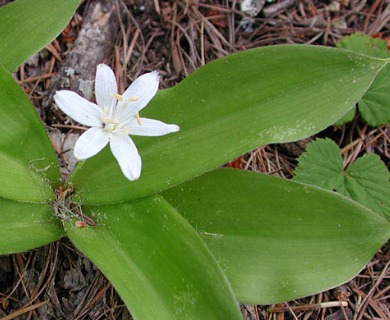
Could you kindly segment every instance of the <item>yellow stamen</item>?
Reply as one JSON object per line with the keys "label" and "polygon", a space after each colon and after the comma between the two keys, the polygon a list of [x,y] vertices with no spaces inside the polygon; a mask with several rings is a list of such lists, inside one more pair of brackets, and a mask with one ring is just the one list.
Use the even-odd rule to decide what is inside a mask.
{"label": "yellow stamen", "polygon": [[126,126],[124,129],[124,132],[127,136],[129,134],[129,130]]}
{"label": "yellow stamen", "polygon": [[113,93],[110,95],[119,101],[123,101],[123,97],[120,95],[116,93]]}
{"label": "yellow stamen", "polygon": [[135,115],[136,118],[139,125],[140,126],[142,126],[141,120],[138,111]]}
{"label": "yellow stamen", "polygon": [[103,112],[102,119],[103,117],[103,122],[106,122],[108,110],[108,108],[109,107],[105,106],[103,108]]}
{"label": "yellow stamen", "polygon": [[131,97],[127,99],[130,103],[131,102],[138,100],[138,98],[136,97]]}

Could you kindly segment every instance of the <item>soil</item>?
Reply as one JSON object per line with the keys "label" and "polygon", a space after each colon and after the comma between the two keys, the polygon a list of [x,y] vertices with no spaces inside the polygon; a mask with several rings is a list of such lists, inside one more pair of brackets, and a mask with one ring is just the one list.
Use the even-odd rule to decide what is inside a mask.
{"label": "soil", "polygon": [[[53,144],[59,155],[63,175],[67,177],[72,167],[71,153],[63,138],[75,139],[82,132],[52,104],[52,93],[59,88],[69,87],[85,95],[89,86],[81,90],[80,83],[92,83],[96,65],[103,62],[112,66],[118,78],[120,90],[127,87],[138,75],[157,69],[162,77],[161,88],[171,87],[195,70],[208,62],[238,51],[275,44],[307,44],[333,46],[340,39],[357,31],[385,39],[390,47],[390,3],[385,0],[346,0],[328,1],[306,0],[284,0],[273,2],[257,1],[265,6],[256,17],[251,17],[241,11],[239,1],[215,0],[201,1],[191,0],[163,1],[119,0],[115,1],[87,0],[82,3],[67,27],[56,40],[23,64],[14,75],[35,106],[53,139]],[[87,259],[65,238],[57,242],[28,252],[0,257],[0,319],[11,319],[132,319],[130,314],[111,285],[94,265]],[[306,298],[274,305],[271,313],[269,306],[243,305],[241,310],[245,319],[390,319],[388,296],[390,287],[390,247],[389,242],[378,252],[357,277],[341,287]],[[368,127],[357,115],[352,123],[336,128],[329,128],[318,135],[333,138],[343,150],[345,165],[367,152],[376,152],[390,169],[390,125],[374,128]],[[282,176],[290,179],[298,157],[310,139],[294,143],[263,146],[229,162],[228,166]],[[313,309],[307,306],[326,301],[348,301],[348,307]],[[93,38],[94,31],[104,35],[102,39]],[[74,77],[65,72],[70,68],[76,70]],[[0,1],[1,5],[11,1]]]}

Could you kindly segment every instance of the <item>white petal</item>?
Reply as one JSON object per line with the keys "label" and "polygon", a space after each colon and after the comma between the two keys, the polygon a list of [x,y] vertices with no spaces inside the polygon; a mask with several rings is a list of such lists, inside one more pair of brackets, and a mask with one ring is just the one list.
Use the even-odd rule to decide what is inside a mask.
{"label": "white petal", "polygon": [[141,158],[136,147],[134,143],[128,135],[122,134],[118,134],[116,135],[112,135],[110,141],[110,147],[113,154],[117,160],[122,171],[126,178],[132,181],[137,179],[140,177],[141,169],[142,165]]}
{"label": "white petal", "polygon": [[84,160],[93,156],[103,149],[107,144],[109,140],[110,135],[101,128],[91,128],[84,133],[83,133],[77,141],[75,145],[74,152],[75,157],[79,160]]}
{"label": "white petal", "polygon": [[143,118],[139,118],[140,124],[136,118],[135,118],[127,122],[130,135],[149,136],[160,136],[179,131],[180,129],[178,125],[172,124],[167,124],[157,120]]}
{"label": "white petal", "polygon": [[117,84],[115,76],[111,68],[104,64],[99,64],[96,71],[95,88],[96,103],[102,108],[105,107],[111,108],[116,105],[117,100],[112,96],[117,94]]}
{"label": "white petal", "polygon": [[116,114],[116,118],[123,120],[129,118],[139,111],[144,108],[155,95],[158,89],[159,83],[159,76],[158,72],[154,71],[153,72],[145,74],[137,78],[130,86],[125,92],[122,96],[123,97],[123,101],[118,102]]}
{"label": "white petal", "polygon": [[55,92],[54,99],[57,105],[62,111],[75,120],[81,124],[89,126],[102,126],[102,111],[96,104],[92,103],[85,99],[80,96],[74,92],[66,90],[63,90]]}

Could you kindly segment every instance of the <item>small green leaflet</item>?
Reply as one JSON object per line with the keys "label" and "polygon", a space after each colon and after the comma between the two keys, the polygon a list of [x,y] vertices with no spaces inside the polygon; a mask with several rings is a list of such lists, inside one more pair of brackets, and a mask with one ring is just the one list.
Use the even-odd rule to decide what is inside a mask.
{"label": "small green leaflet", "polygon": [[338,42],[336,47],[341,48],[355,52],[374,57],[381,58],[385,59],[390,57],[390,55],[387,50],[386,42],[384,40],[377,38],[373,38],[360,32],[356,33],[346,37]]}
{"label": "small green leaflet", "polygon": [[387,65],[378,75],[369,89],[362,99],[358,104],[359,110],[364,120],[370,125],[376,127],[390,122],[390,69]]}
{"label": "small green leaflet", "polygon": [[385,216],[390,221],[390,191],[389,172],[385,165],[376,154],[367,154],[358,159],[345,170],[343,168],[343,160],[341,156],[340,151],[336,143],[328,139],[318,139],[307,145],[307,151],[298,158],[298,166],[295,170],[295,176],[293,179],[298,182],[314,185],[326,189],[336,191],[347,196],[366,207]]}
{"label": "small green leaflet", "polygon": [[[359,110],[364,120],[371,126],[379,126],[390,122],[390,67],[386,66],[378,75],[367,92],[358,103]],[[386,42],[380,39],[373,38],[361,33],[356,33],[345,38],[337,43],[337,47],[366,55],[385,59],[390,57],[390,54],[387,49]],[[352,120],[353,118],[354,111],[352,111],[336,122],[336,125],[341,125]]]}

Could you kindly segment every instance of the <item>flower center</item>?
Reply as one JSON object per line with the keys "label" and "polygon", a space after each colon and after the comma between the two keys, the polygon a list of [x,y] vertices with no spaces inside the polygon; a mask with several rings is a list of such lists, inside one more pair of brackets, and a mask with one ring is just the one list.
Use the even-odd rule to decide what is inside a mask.
{"label": "flower center", "polygon": [[111,113],[108,107],[104,107],[103,110],[103,115],[102,120],[103,130],[107,132],[111,132],[115,130],[117,125],[120,123],[119,121],[111,118],[112,112]]}
{"label": "flower center", "polygon": [[115,130],[116,126],[119,122],[114,120],[106,119],[103,123],[103,130],[107,132],[111,132]]}
{"label": "flower center", "polygon": [[[102,122],[103,130],[107,132],[112,132],[116,130],[117,130],[117,126],[122,122],[114,119],[113,118],[114,108],[110,108],[106,106],[103,109]],[[138,100],[138,98],[136,97],[131,97],[126,99],[125,103],[123,104],[122,108],[126,108],[128,105],[128,103]],[[112,93],[111,96],[117,100],[119,101],[123,101],[124,99],[122,96],[116,93]],[[138,112],[136,112],[134,116],[135,116],[140,127],[142,125],[141,122]],[[128,134],[128,129],[127,126],[124,130],[125,134]]]}

